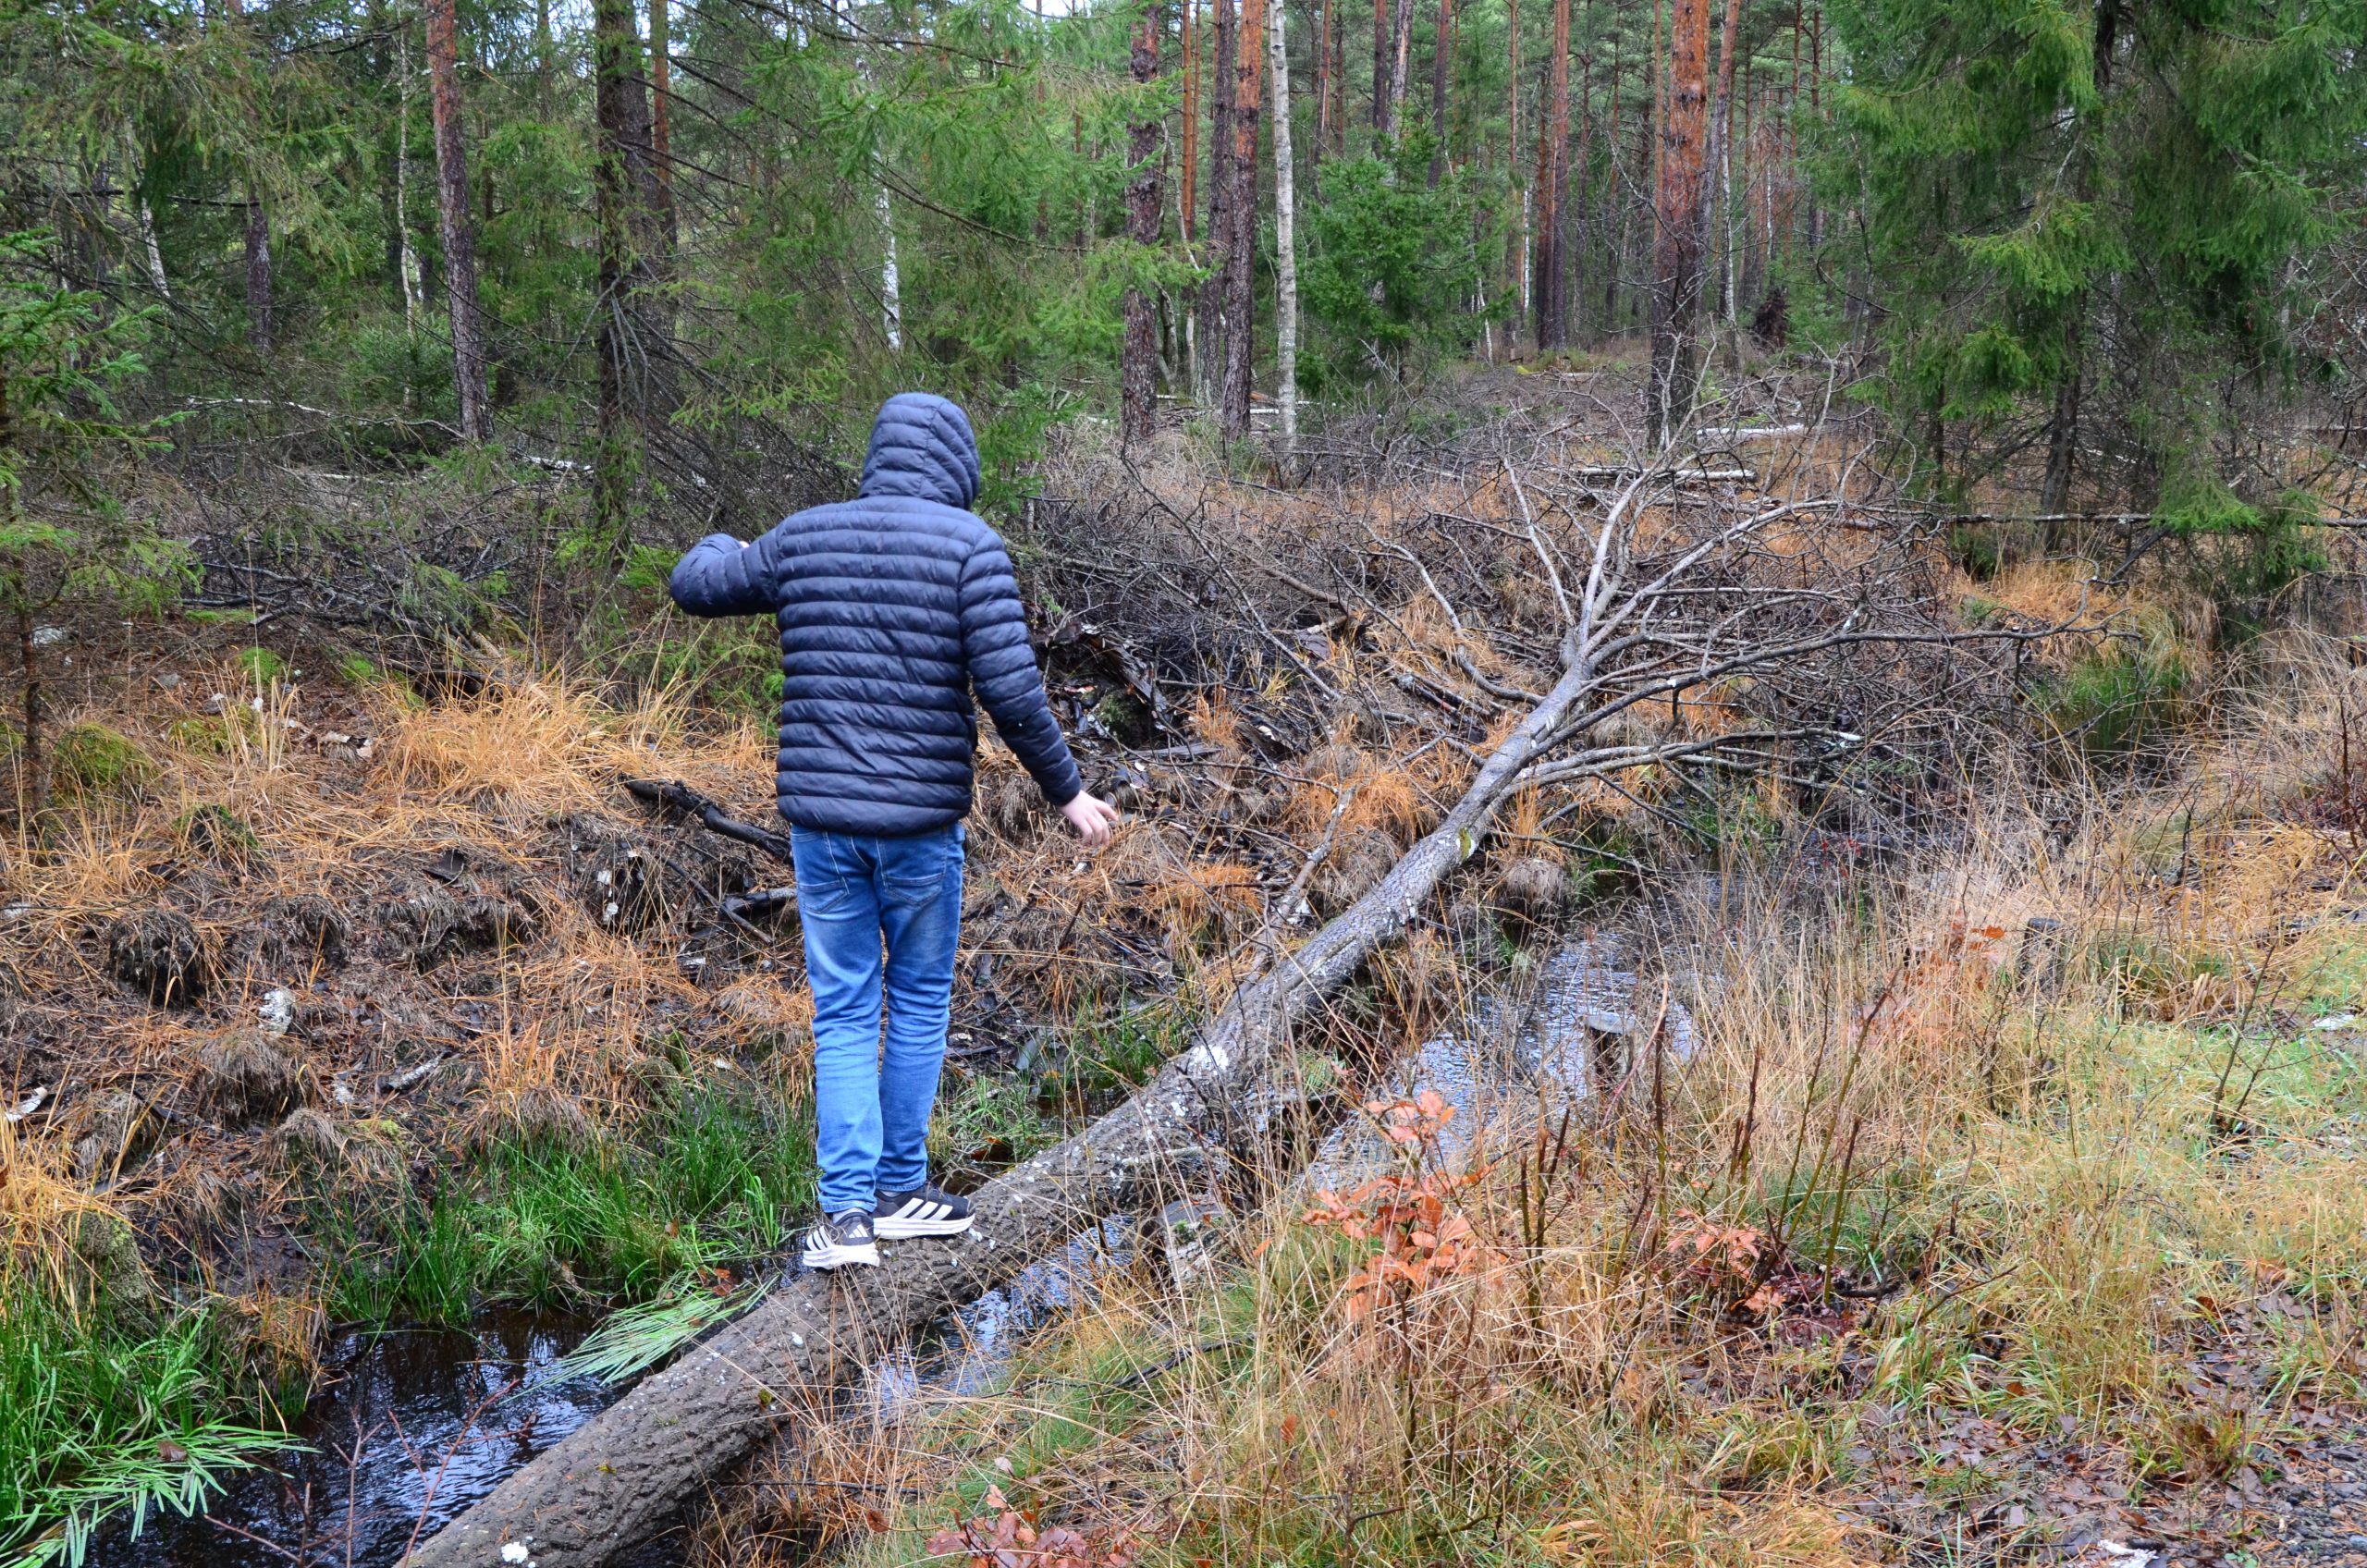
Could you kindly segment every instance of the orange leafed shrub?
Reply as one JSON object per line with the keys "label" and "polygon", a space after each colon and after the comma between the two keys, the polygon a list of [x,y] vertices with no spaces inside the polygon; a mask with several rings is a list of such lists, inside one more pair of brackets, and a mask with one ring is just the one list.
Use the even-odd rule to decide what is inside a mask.
{"label": "orange leafed shrub", "polygon": [[[1316,1205],[1302,1217],[1309,1224],[1336,1227],[1353,1239],[1379,1241],[1380,1250],[1343,1285],[1342,1300],[1351,1320],[1365,1317],[1381,1305],[1407,1302],[1439,1280],[1488,1268],[1496,1255],[1478,1239],[1469,1219],[1457,1208],[1460,1194],[1488,1175],[1483,1168],[1461,1173],[1411,1170],[1373,1178],[1343,1195],[1329,1189],[1318,1193]],[[1435,1090],[1425,1090],[1413,1100],[1370,1103],[1365,1108],[1385,1135],[1416,1161],[1435,1141],[1454,1110]]]}
{"label": "orange leafed shrub", "polygon": [[1039,1531],[1025,1514],[1011,1507],[999,1488],[990,1488],[982,1501],[989,1512],[936,1531],[926,1545],[930,1557],[957,1560],[963,1568],[1130,1568],[1137,1555],[1131,1534],[1122,1530],[1107,1542],[1097,1542],[1085,1533],[1058,1525]]}
{"label": "orange leafed shrub", "polygon": [[1780,1305],[1780,1291],[1764,1278],[1770,1252],[1777,1244],[1760,1230],[1746,1225],[1723,1225],[1698,1215],[1686,1214],[1673,1233],[1666,1249],[1672,1263],[1685,1274],[1699,1280],[1721,1294],[1739,1295],[1735,1309],[1763,1316]]}
{"label": "orange leafed shrub", "polygon": [[1983,990],[2002,956],[2000,946],[2007,932],[1995,924],[1974,927],[1960,918],[1952,921],[1935,945],[1912,956],[1867,1010],[1863,1019],[1870,1039],[1899,1039],[1919,1032],[1943,1029],[1956,1021],[1954,1008],[1968,993]]}

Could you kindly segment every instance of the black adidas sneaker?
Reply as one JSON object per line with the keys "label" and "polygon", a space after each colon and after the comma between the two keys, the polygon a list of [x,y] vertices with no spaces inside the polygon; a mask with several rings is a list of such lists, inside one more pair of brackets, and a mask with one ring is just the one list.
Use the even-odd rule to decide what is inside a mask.
{"label": "black adidas sneaker", "polygon": [[874,1215],[876,1234],[880,1240],[953,1235],[968,1231],[975,1219],[969,1201],[926,1183],[920,1188],[904,1194],[878,1194]]}
{"label": "black adidas sneaker", "polygon": [[879,1264],[872,1216],[858,1208],[826,1217],[806,1232],[800,1260],[809,1268],[829,1270],[853,1265],[876,1267]]}

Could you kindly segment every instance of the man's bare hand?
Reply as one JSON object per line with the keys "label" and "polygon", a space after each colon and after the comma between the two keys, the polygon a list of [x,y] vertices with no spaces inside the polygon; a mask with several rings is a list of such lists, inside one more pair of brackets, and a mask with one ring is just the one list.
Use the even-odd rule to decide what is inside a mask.
{"label": "man's bare hand", "polygon": [[1114,830],[1122,821],[1122,815],[1115,806],[1088,793],[1081,792],[1061,808],[1062,815],[1086,847],[1098,847],[1109,843]]}

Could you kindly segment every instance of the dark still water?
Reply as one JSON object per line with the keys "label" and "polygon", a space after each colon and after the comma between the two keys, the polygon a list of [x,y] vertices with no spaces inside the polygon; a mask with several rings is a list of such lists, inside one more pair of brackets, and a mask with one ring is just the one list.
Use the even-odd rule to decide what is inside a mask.
{"label": "dark still water", "polygon": [[312,1452],[280,1456],[273,1471],[232,1475],[204,1516],[153,1515],[136,1540],[121,1524],[93,1543],[88,1562],[97,1568],[234,1568],[272,1563],[313,1568],[377,1568],[398,1562],[415,1534],[422,1541],[531,1458],[556,1443],[625,1391],[588,1378],[555,1380],[551,1369],[588,1331],[588,1322],[499,1315],[481,1320],[472,1331],[420,1329],[344,1334],[333,1341],[324,1367],[327,1378],[296,1429]]}

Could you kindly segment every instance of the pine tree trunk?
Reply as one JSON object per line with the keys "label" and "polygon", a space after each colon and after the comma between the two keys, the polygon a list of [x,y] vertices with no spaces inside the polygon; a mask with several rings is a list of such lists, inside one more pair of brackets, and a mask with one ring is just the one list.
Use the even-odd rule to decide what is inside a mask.
{"label": "pine tree trunk", "polygon": [[[244,245],[244,295],[248,316],[248,340],[256,354],[267,354],[273,346],[273,278],[268,214],[264,200],[251,176],[247,187]],[[244,0],[226,0],[226,11],[235,27],[242,26],[245,15]]]}
{"label": "pine tree trunk", "polygon": [[[1347,108],[1348,95],[1345,59],[1345,28],[1343,24],[1331,33],[1331,77],[1333,100],[1331,150],[1334,157],[1344,157],[1346,153]],[[1336,0],[1326,0],[1327,19]]]}
{"label": "pine tree trunk", "polygon": [[1453,16],[1453,0],[1437,0],[1437,7],[1431,79],[1431,110],[1435,145],[1428,171],[1428,186],[1435,190],[1443,173],[1447,146],[1447,95],[1451,49],[1451,27]]}
{"label": "pine tree trunk", "polygon": [[1588,225],[1585,197],[1590,176],[1590,137],[1591,50],[1580,55],[1581,80],[1575,105],[1578,134],[1563,200],[1570,256],[1564,307],[1565,338],[1574,344],[1583,337],[1582,325],[1584,267],[1588,254],[1587,232]]}
{"label": "pine tree trunk", "polygon": [[440,230],[454,361],[454,377],[463,440],[480,442],[491,439],[492,424],[486,386],[484,340],[478,300],[473,227],[470,213],[458,69],[455,0],[425,0],[424,21],[438,179]]}
{"label": "pine tree trunk", "polygon": [[1690,417],[1699,369],[1699,318],[1704,281],[1705,173],[1709,0],[1672,0],[1655,208],[1656,234],[1651,314],[1650,365],[1646,420],[1650,439],[1655,447],[1675,440]]}
{"label": "pine tree trunk", "polygon": [[1386,135],[1393,138],[1399,133],[1409,79],[1413,0],[1396,0],[1392,11],[1390,54],[1389,95]]}
{"label": "pine tree trunk", "polygon": [[1194,241],[1198,158],[1199,77],[1196,19],[1201,0],[1184,0],[1181,39],[1183,60],[1181,163],[1179,178],[1180,232],[1187,251]]}
{"label": "pine tree trunk", "polygon": [[667,0],[647,0],[652,93],[653,170],[657,192],[657,212],[668,270],[679,245],[679,214],[674,192],[670,146],[670,54],[668,39],[668,9]]}
{"label": "pine tree trunk", "polygon": [[1219,428],[1227,441],[1241,439],[1249,433],[1254,366],[1254,261],[1257,208],[1257,155],[1265,0],[1241,0],[1232,114],[1231,221],[1233,229],[1225,264],[1226,321]]}
{"label": "pine tree trunk", "polygon": [[[1132,178],[1126,189],[1128,239],[1144,251],[1158,245],[1160,224],[1160,185],[1157,157],[1161,139],[1161,121],[1150,112],[1148,88],[1158,71],[1161,0],[1144,0],[1133,42],[1130,66],[1142,116],[1131,125],[1129,153]],[[1157,324],[1147,290],[1135,284],[1125,294],[1122,375],[1122,438],[1130,444],[1147,439],[1154,430]],[[1142,266],[1144,258],[1138,254],[1134,264]]]}
{"label": "pine tree trunk", "polygon": [[[1821,122],[1821,6],[1813,8],[1810,23],[1809,73],[1809,116],[1812,126]],[[1807,244],[1812,253],[1821,248],[1822,238],[1822,212],[1812,184],[1809,188]]]}
{"label": "pine tree trunk", "polygon": [[1626,264],[1628,224],[1626,202],[1621,200],[1618,172],[1623,154],[1620,140],[1621,69],[1615,32],[1611,65],[1612,86],[1606,133],[1606,155],[1613,175],[1606,184],[1604,224],[1606,257],[1601,323],[1605,335],[1616,334],[1619,279]]}
{"label": "pine tree trunk", "polygon": [[1294,451],[1297,425],[1296,362],[1298,302],[1294,243],[1294,195],[1289,75],[1283,0],[1273,0],[1269,43],[1272,89],[1273,155],[1276,174],[1277,349],[1275,374],[1281,450],[1286,459]]}
{"label": "pine tree trunk", "polygon": [[1389,79],[1391,59],[1389,28],[1391,0],[1373,0],[1373,56],[1371,120],[1379,138],[1385,140],[1394,133],[1390,116]]}
{"label": "pine tree trunk", "polygon": [[1221,423],[1223,401],[1222,386],[1229,298],[1229,258],[1233,244],[1232,104],[1236,91],[1235,71],[1238,34],[1238,0],[1213,0],[1214,35],[1207,95],[1210,99],[1207,251],[1197,324],[1200,401],[1214,405]]}
{"label": "pine tree trunk", "polygon": [[638,466],[637,435],[649,398],[648,379],[656,346],[644,318],[642,295],[651,278],[653,194],[640,177],[648,167],[649,118],[640,43],[632,0],[594,0],[595,106],[598,130],[595,171],[599,252],[595,336],[598,363],[598,430],[594,466],[595,517],[606,536],[620,545],[626,536],[632,478]]}
{"label": "pine tree trunk", "polygon": [[1569,260],[1568,256],[1569,82],[1570,0],[1555,0],[1552,52],[1548,63],[1546,122],[1538,174],[1538,242],[1533,293],[1536,304],[1536,335],[1540,352],[1568,346]]}
{"label": "pine tree trunk", "polygon": [[[1774,220],[1780,235],[1782,263],[1787,267],[1796,251],[1797,238],[1796,223],[1799,162],[1797,130],[1804,19],[1803,0],[1795,0],[1792,19],[1792,54],[1790,76],[1784,104],[1781,208]],[[1771,272],[1778,261],[1771,246]]]}

